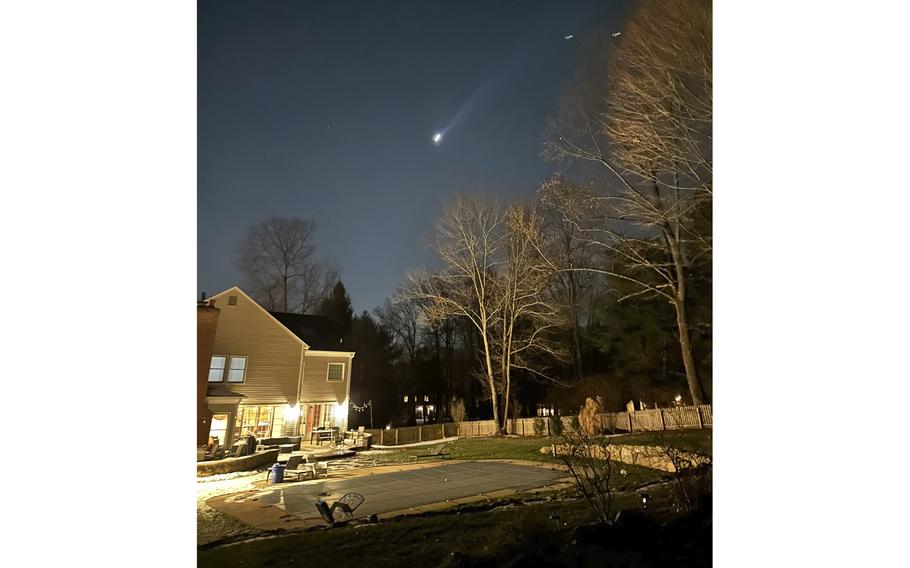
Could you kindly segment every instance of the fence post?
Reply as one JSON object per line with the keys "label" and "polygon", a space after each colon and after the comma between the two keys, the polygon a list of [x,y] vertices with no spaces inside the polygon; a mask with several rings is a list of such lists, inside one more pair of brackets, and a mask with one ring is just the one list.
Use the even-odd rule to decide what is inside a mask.
{"label": "fence post", "polygon": [[418,442],[422,442],[422,426],[418,426]]}
{"label": "fence post", "polygon": [[703,429],[704,425],[701,412],[701,408],[700,407],[696,405],[695,408],[698,419],[699,429]]}
{"label": "fence post", "polygon": [[632,413],[627,413],[628,417],[629,428],[629,432],[632,433],[633,431],[633,426]]}
{"label": "fence post", "polygon": [[395,445],[398,445],[399,434],[399,430],[397,427],[395,430]]}
{"label": "fence post", "polygon": [[662,409],[657,409],[659,413],[660,417],[661,426],[662,430],[667,430],[666,426],[663,411]]}
{"label": "fence post", "polygon": [[380,445],[384,445],[384,429],[381,429],[380,432]]}

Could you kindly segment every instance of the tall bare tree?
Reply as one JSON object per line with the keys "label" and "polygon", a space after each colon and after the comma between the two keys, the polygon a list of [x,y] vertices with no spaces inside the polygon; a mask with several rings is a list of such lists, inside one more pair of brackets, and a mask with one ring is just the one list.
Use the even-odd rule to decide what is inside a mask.
{"label": "tall bare tree", "polygon": [[[498,323],[495,351],[500,362],[504,417],[508,417],[509,406],[512,399],[512,368],[521,369],[541,378],[555,380],[551,376],[542,372],[536,360],[542,356],[563,362],[567,355],[565,349],[553,332],[564,327],[567,321],[561,307],[549,292],[554,270],[539,251],[548,245],[534,242],[544,238],[541,228],[542,218],[520,205],[512,205],[507,212],[506,255],[497,283],[501,316]],[[508,421],[504,424],[508,433]]]}
{"label": "tall bare tree", "polygon": [[564,318],[549,292],[552,269],[533,240],[539,238],[541,219],[524,207],[516,205],[506,208],[498,201],[475,198],[457,198],[444,212],[437,226],[436,248],[444,267],[436,273],[412,275],[407,295],[421,302],[430,322],[441,322],[456,317],[466,318],[476,330],[481,346],[483,369],[480,378],[493,403],[493,416],[500,428],[508,428],[507,416],[512,395],[513,369],[520,369],[538,377],[549,378],[540,368],[539,358],[564,359],[564,351],[552,332],[564,324]]}
{"label": "tall bare tree", "polygon": [[707,401],[693,356],[687,309],[687,273],[693,262],[711,254],[710,214],[712,190],[712,82],[711,3],[700,0],[655,0],[642,3],[629,19],[618,46],[611,53],[605,83],[600,73],[588,84],[576,85],[567,92],[559,118],[553,122],[543,153],[551,159],[590,162],[603,168],[608,181],[584,191],[562,192],[551,184],[543,188],[544,198],[558,199],[566,217],[609,255],[612,264],[597,271],[638,285],[634,295],[654,295],[667,301],[675,308],[678,336],[690,393],[696,405]]}
{"label": "tall bare tree", "polygon": [[315,222],[299,218],[286,218],[274,217],[250,227],[245,239],[238,245],[238,264],[246,279],[246,286],[255,300],[270,310],[304,313],[313,311],[322,299],[328,296],[333,286],[339,279],[339,273],[327,260],[316,257],[313,240],[315,231]]}
{"label": "tall bare tree", "polygon": [[493,331],[500,316],[500,296],[497,289],[496,275],[505,244],[503,231],[506,219],[503,205],[497,201],[480,199],[475,197],[457,197],[443,212],[436,225],[436,238],[435,249],[444,267],[436,273],[420,273],[410,275],[407,290],[408,297],[424,302],[429,319],[438,321],[460,315],[477,330],[481,345],[483,370],[480,378],[492,401],[493,419],[500,424],[498,399],[497,376],[494,370]]}

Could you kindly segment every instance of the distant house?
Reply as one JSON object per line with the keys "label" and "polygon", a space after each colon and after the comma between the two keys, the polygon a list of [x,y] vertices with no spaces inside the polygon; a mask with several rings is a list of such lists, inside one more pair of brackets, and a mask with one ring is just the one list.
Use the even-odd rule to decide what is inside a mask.
{"label": "distant house", "polygon": [[258,438],[300,435],[306,438],[314,428],[335,426],[346,429],[352,363],[355,353],[344,349],[340,335],[329,319],[317,316],[266,311],[237,286],[210,297],[209,302],[220,310],[210,361],[207,384],[207,404],[212,413],[209,435],[217,437],[222,445],[229,444],[239,436],[251,434]]}

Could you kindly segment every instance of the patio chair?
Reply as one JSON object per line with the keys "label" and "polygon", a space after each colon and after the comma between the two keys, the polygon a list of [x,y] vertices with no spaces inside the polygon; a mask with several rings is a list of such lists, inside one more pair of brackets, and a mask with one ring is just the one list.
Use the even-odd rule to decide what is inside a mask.
{"label": "patio chair", "polygon": [[315,478],[322,476],[327,476],[328,467],[328,463],[325,461],[315,461],[310,465],[314,466],[312,470]]}
{"label": "patio chair", "polygon": [[364,426],[360,426],[356,432],[355,439],[355,445],[360,445],[363,443],[364,437],[365,428]]}
{"label": "patio chair", "polygon": [[322,518],[332,527],[337,523],[344,523],[353,520],[353,512],[363,503],[364,498],[361,494],[355,493],[347,493],[339,499],[330,507],[325,502],[320,500],[315,502],[314,505]]}
{"label": "patio chair", "polygon": [[[302,466],[306,466],[305,460],[305,456],[301,455],[291,455],[285,465],[284,475],[286,479],[293,475],[296,479],[296,481],[300,481],[300,477],[303,475],[312,473],[310,469]],[[268,471],[266,481],[268,481]]]}
{"label": "patio chair", "polygon": [[434,457],[445,458],[451,455],[448,450],[451,444],[446,442],[435,445],[427,451],[423,453],[414,454],[415,462],[418,462],[421,458]]}

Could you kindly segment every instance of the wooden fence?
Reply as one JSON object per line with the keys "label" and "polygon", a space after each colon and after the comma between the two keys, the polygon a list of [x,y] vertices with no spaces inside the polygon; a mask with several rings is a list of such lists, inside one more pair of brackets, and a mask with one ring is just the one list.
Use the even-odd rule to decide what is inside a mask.
{"label": "wooden fence", "polygon": [[[605,413],[598,415],[602,431],[614,433],[713,427],[711,404],[673,408],[641,410],[631,413],[623,412]],[[451,436],[476,437],[492,436],[497,432],[494,420],[465,421],[457,425],[453,423],[445,423],[389,429],[367,429],[366,432],[372,434],[372,443],[379,445],[401,445],[436,440]],[[536,418],[509,419],[510,433],[521,436],[531,436],[536,435],[534,428]],[[542,416],[543,435],[550,435],[550,420]],[[563,416],[562,420],[564,429],[571,429],[571,418]]]}

